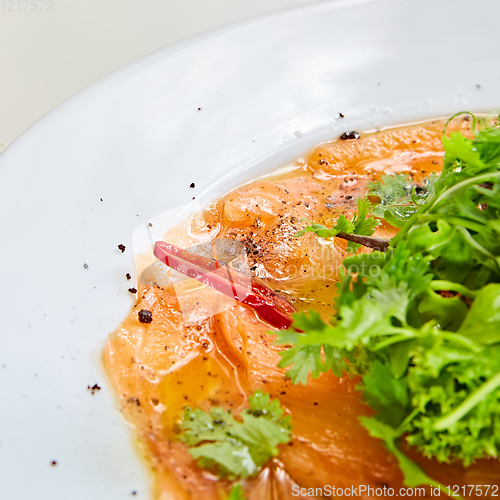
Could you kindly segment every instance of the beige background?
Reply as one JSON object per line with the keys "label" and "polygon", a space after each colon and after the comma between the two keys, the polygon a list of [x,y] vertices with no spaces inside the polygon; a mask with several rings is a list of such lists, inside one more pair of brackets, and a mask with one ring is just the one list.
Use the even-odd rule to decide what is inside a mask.
{"label": "beige background", "polygon": [[314,2],[315,0],[46,0],[0,0],[0,153],[33,123],[65,99],[107,74],[148,53],[192,35],[273,10]]}

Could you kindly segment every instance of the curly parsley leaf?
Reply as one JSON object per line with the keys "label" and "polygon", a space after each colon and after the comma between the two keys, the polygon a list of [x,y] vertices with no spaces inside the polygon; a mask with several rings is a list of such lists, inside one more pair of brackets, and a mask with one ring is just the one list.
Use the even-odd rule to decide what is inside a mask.
{"label": "curly parsley leaf", "polygon": [[258,390],[253,396],[249,398],[250,407],[239,414],[241,420],[235,419],[230,411],[217,407],[212,407],[209,413],[199,409],[186,408],[182,417],[180,439],[190,447],[190,454],[197,460],[200,467],[214,470],[222,476],[230,479],[245,478],[255,475],[270,458],[279,455],[278,445],[289,442],[291,438],[291,431],[290,416],[284,416],[284,411],[281,407],[278,400],[271,401],[270,396]]}

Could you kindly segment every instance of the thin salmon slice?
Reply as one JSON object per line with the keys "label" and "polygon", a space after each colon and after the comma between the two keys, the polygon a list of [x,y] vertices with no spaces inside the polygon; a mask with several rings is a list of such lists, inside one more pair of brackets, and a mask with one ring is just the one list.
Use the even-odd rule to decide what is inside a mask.
{"label": "thin salmon slice", "polygon": [[[209,410],[214,404],[238,412],[248,405],[248,397],[259,389],[280,400],[283,407],[292,414],[293,440],[287,445],[282,445],[279,456],[265,465],[257,477],[243,481],[245,492],[249,500],[302,498],[297,488],[320,488],[330,484],[342,488],[354,486],[402,488],[402,476],[394,458],[378,440],[371,438],[358,421],[359,416],[372,414],[355,389],[359,379],[325,373],[305,386],[291,384],[284,369],[278,368],[280,347],[274,345],[269,326],[248,306],[239,304],[195,324],[185,323],[174,289],[140,285],[138,302],[129,316],[107,342],[104,361],[124,416],[134,428],[143,453],[155,472],[155,498],[159,500],[176,499],[220,499],[222,493],[230,491],[231,483],[197,466],[177,434],[178,423],[186,406]],[[253,274],[290,301],[298,310],[314,308],[326,317],[332,313],[339,267],[345,255],[346,242],[323,240],[309,233],[298,239],[293,236],[303,225],[299,219],[307,218],[331,227],[341,214],[351,216],[355,211],[355,198],[365,194],[367,182],[379,179],[384,173],[407,173],[417,182],[442,168],[442,120],[363,136],[359,140],[337,141],[319,146],[305,158],[299,160],[288,174],[264,179],[235,190],[223,199],[215,202],[203,213],[207,227],[217,238],[235,238],[244,244]],[[446,485],[469,485],[496,484],[500,482],[500,464],[498,460],[483,460],[466,469],[458,464],[448,465],[425,459],[410,450],[406,451],[435,479]],[[384,224],[377,229],[375,236],[388,238],[395,234],[394,228]],[[138,313],[142,308],[152,312],[153,321],[149,324],[140,323]],[[469,122],[456,119],[451,129],[469,131]],[[203,301],[206,290],[201,288],[192,292],[195,300]],[[373,498],[365,493],[358,498]]]}

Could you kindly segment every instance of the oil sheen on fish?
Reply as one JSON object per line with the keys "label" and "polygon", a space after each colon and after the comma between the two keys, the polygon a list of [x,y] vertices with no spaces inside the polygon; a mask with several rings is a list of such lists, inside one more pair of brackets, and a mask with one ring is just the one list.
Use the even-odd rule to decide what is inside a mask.
{"label": "oil sheen on fish", "polygon": [[[395,459],[378,440],[371,438],[358,421],[359,415],[371,415],[371,410],[360,401],[356,378],[338,378],[329,372],[303,386],[292,384],[278,364],[280,348],[274,345],[269,325],[260,319],[249,306],[238,304],[196,324],[185,324],[173,288],[140,285],[138,302],[129,316],[107,342],[104,360],[124,416],[134,428],[142,450],[155,473],[155,499],[215,499],[230,489],[230,483],[199,467],[177,437],[176,428],[186,405],[207,410],[214,405],[238,411],[247,406],[249,396],[259,389],[280,400],[282,407],[292,414],[293,440],[287,445],[282,445],[278,458],[268,463],[256,478],[244,481],[245,496],[251,500],[301,498],[291,493],[294,485],[309,488],[333,485],[341,488],[359,486],[402,488],[402,477]],[[332,228],[338,216],[355,214],[357,196],[365,196],[367,182],[379,179],[383,173],[408,173],[417,183],[431,173],[441,171],[443,154],[441,140],[444,122],[438,121],[365,135],[356,140],[340,140],[318,146],[285,174],[266,177],[235,190],[223,199],[213,202],[203,213],[207,228],[213,237],[237,239],[244,244],[252,273],[300,310],[313,308],[325,316],[332,313],[339,267],[345,254],[346,241],[323,241],[309,233],[299,239],[293,236],[303,225],[299,219],[306,218]],[[492,484],[500,475],[498,460],[482,460],[466,469],[458,464],[440,464],[405,451],[437,480],[446,485],[471,485]],[[383,223],[373,236],[390,237],[397,230]],[[152,312],[152,323],[140,323],[138,313],[142,308]],[[466,120],[455,120],[451,127],[465,131],[470,127]],[[199,288],[193,292],[203,301],[204,288]]]}

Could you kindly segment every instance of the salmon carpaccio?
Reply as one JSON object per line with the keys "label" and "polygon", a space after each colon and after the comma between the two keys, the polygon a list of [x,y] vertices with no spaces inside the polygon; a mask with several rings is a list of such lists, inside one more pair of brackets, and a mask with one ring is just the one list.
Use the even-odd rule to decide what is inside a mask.
{"label": "salmon carpaccio", "polygon": [[[373,414],[360,400],[356,378],[337,378],[331,372],[309,380],[307,386],[293,385],[286,375],[286,369],[278,368],[280,347],[273,344],[274,336],[267,333],[271,328],[246,305],[239,304],[191,326],[184,321],[173,289],[140,285],[137,303],[130,315],[108,340],[104,356],[106,368],[119,400],[123,414],[135,430],[142,450],[155,472],[155,498],[159,500],[176,499],[219,500],[232,484],[199,467],[176,435],[176,427],[186,406],[208,410],[213,404],[238,412],[247,406],[249,396],[259,389],[279,399],[284,409],[292,414],[293,438],[289,445],[281,445],[279,457],[266,464],[257,477],[243,482],[247,499],[254,500],[301,498],[292,487],[314,488],[332,485],[341,488],[356,486],[402,488],[402,477],[395,459],[378,440],[371,438],[358,421],[359,416]],[[291,302],[298,310],[314,308],[325,316],[332,313],[338,269],[345,252],[345,241],[323,241],[310,233],[298,239],[292,236],[304,225],[299,220],[304,217],[332,228],[340,214],[355,214],[356,197],[365,195],[367,183],[378,179],[385,173],[408,173],[417,183],[431,173],[441,171],[443,154],[441,140],[444,122],[438,121],[365,135],[356,140],[340,140],[319,146],[285,173],[266,177],[237,189],[221,200],[212,203],[204,213],[207,229],[212,237],[237,239],[245,245],[252,273]],[[433,477],[445,485],[491,485],[500,483],[500,465],[498,460],[483,460],[466,469],[458,464],[448,465],[425,459],[411,450],[405,451]],[[153,323],[143,324],[137,317],[141,309],[152,311]],[[388,225],[381,225],[374,236],[389,237],[396,231]],[[455,120],[450,128],[468,131],[469,123],[465,120]]]}

